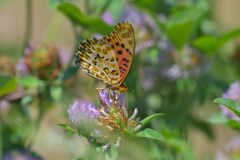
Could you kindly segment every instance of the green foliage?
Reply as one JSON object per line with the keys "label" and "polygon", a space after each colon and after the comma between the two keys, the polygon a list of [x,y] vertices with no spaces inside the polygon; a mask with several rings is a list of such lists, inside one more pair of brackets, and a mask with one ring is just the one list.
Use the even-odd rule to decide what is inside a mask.
{"label": "green foliage", "polygon": [[89,30],[89,31],[96,32],[104,34],[108,34],[112,29],[112,27],[108,25],[102,20],[100,18],[88,16],[81,12],[81,10],[74,5],[70,3],[62,3],[58,6],[58,10],[60,11],[66,16],[75,24],[79,25]]}
{"label": "green foliage", "polygon": [[[223,124],[233,129],[240,130],[240,125],[239,121],[236,120],[230,117],[227,117],[227,115],[223,115],[218,113],[214,113],[216,114],[212,114],[208,121],[213,124]],[[240,108],[238,103],[230,99],[224,98],[216,98],[213,102],[224,106],[228,108],[230,113],[232,110],[233,114],[237,114],[234,116],[236,116],[240,117],[239,115]]]}
{"label": "green foliage", "polygon": [[217,43],[218,39],[216,37],[208,35],[204,35],[200,37],[199,37],[193,41],[193,45],[197,48],[204,52],[214,52],[217,48]]}
{"label": "green foliage", "polygon": [[18,80],[18,84],[24,87],[33,88],[40,87],[38,86],[43,86],[44,84],[44,82],[37,78],[37,77],[29,75],[29,76],[20,77]]}
{"label": "green foliage", "polygon": [[16,88],[16,78],[11,76],[4,75],[0,75],[0,97],[9,93],[13,92]]}
{"label": "green foliage", "polygon": [[141,128],[142,127],[143,127],[149,123],[154,119],[164,115],[165,114],[159,113],[155,113],[157,114],[153,114],[147,117],[140,121]]}
{"label": "green foliage", "polygon": [[214,100],[214,103],[221,104],[225,106],[232,111],[239,117],[240,117],[240,105],[236,102],[230,99],[224,98],[218,98]]}
{"label": "green foliage", "polygon": [[144,129],[144,130],[139,132],[136,134],[138,137],[142,137],[156,140],[163,141],[164,141],[164,138],[162,134],[157,131],[149,128],[148,128]]}
{"label": "green foliage", "polygon": [[63,94],[63,89],[59,86],[52,86],[50,89],[50,94],[53,100],[58,101],[60,100]]}
{"label": "green foliage", "polygon": [[[214,112],[208,120],[204,116],[210,112],[207,108],[214,98],[220,95],[226,90],[229,83],[240,79],[239,50],[239,42],[233,43],[240,35],[240,28],[221,33],[212,16],[214,3],[208,0],[189,0],[185,1],[169,0],[137,0],[125,1],[109,0],[105,1],[99,0],[94,1],[60,0],[48,0],[49,8],[53,11],[59,12],[65,16],[61,21],[65,20],[71,22],[75,44],[66,44],[66,46],[74,46],[71,50],[75,53],[76,45],[86,36],[91,37],[98,34],[107,35],[113,30],[113,26],[107,24],[102,17],[104,12],[115,23],[126,20],[133,24],[136,40],[136,47],[141,48],[134,56],[132,68],[123,84],[128,87],[127,97],[129,110],[137,107],[139,112],[137,116],[143,118],[142,120],[136,119],[137,127],[115,133],[112,128],[104,132],[104,136],[95,130],[91,132],[95,126],[86,125],[80,128],[65,124],[59,124],[69,139],[67,141],[71,141],[75,134],[79,136],[90,143],[87,147],[89,151],[80,155],[73,153],[80,150],[74,146],[68,153],[73,157],[82,157],[80,159],[131,159],[131,154],[137,154],[141,151],[139,146],[144,146],[143,154],[155,159],[191,160],[195,159],[192,147],[197,143],[188,139],[188,134],[195,134],[191,132],[192,127],[196,128],[205,134],[214,141],[213,125],[222,124],[239,131],[240,127],[240,122],[229,116]],[[47,126],[67,120],[67,107],[76,99],[85,98],[99,106],[97,94],[94,89],[99,86],[105,86],[92,79],[78,74],[81,69],[73,65],[71,60],[65,67],[60,67],[53,79],[44,80],[40,78],[37,70],[31,73],[19,73],[14,71],[14,76],[0,75],[0,106],[0,120],[0,160],[2,151],[4,155],[8,149],[18,148],[31,150],[40,126],[45,127],[42,123],[50,122]],[[224,98],[216,98],[213,103],[225,106],[235,117],[240,117],[240,106],[238,102]],[[16,56],[18,45],[9,45],[1,44],[0,52],[6,55],[11,55],[15,63],[24,58]],[[40,52],[39,56],[45,57],[49,50],[41,48],[36,52],[31,45],[28,49],[33,50],[33,54]],[[63,27],[56,14],[57,23],[52,19],[54,25],[43,24],[47,28]],[[24,94],[11,97],[11,93],[15,93],[16,88],[24,89]],[[2,63],[0,67],[0,72],[11,69],[11,65]],[[131,141],[127,145],[116,142],[119,136],[126,141]],[[56,73],[48,67],[41,70],[47,70],[46,75]],[[133,153],[119,150],[122,148],[133,148]],[[51,37],[57,43],[60,36],[56,35]],[[55,60],[43,59],[50,64],[55,64]],[[38,57],[31,60],[34,64],[39,61]],[[232,43],[227,49],[222,47],[228,43]],[[5,4],[6,0],[1,0],[0,4]],[[229,55],[221,58],[221,53]],[[51,115],[57,116],[60,119],[52,118]],[[100,136],[94,139],[93,134]],[[149,40],[152,44],[148,48]],[[44,134],[44,141],[48,141]],[[137,147],[130,147],[133,143]],[[33,20],[27,20],[30,24]],[[56,46],[62,46],[62,44],[56,44]],[[165,115],[162,119],[158,117]]]}
{"label": "green foliage", "polygon": [[235,29],[235,30],[228,32],[220,36],[206,35],[201,36],[197,38],[193,41],[193,45],[200,50],[207,53],[216,53],[217,49],[218,50],[224,45],[230,41],[231,41],[236,38],[240,36],[240,29]]}
{"label": "green foliage", "polygon": [[201,8],[196,7],[193,7],[174,12],[169,16],[167,21],[165,25],[165,29],[168,36],[172,42],[178,49],[182,48],[183,45],[187,43],[193,34],[193,33],[197,28],[200,21],[200,20],[206,12],[206,11],[201,9]]}
{"label": "green foliage", "polygon": [[62,82],[69,79],[74,76],[77,72],[78,71],[80,70],[78,69],[80,68],[71,66],[69,67],[65,70],[61,76],[59,76],[59,80]]}

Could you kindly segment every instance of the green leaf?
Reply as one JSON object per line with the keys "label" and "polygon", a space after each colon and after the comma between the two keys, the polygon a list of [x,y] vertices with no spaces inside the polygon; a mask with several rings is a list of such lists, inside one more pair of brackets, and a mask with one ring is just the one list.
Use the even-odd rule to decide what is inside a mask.
{"label": "green leaf", "polygon": [[28,88],[36,87],[44,85],[44,82],[37,78],[38,77],[32,76],[29,75],[29,76],[20,77],[18,80],[19,85],[23,86],[24,87],[30,87]]}
{"label": "green leaf", "polygon": [[234,40],[232,39],[236,38],[240,36],[240,28],[238,29],[236,29],[232,31],[226,33],[220,37],[219,38],[217,45],[218,45],[218,48],[222,47],[222,46],[231,40]]}
{"label": "green leaf", "polygon": [[166,31],[168,35],[168,36],[172,42],[176,47],[176,48],[180,49],[186,42],[189,38],[193,29],[193,22],[190,20],[187,21],[177,22],[173,24],[168,24],[167,28],[166,26]]}
{"label": "green leaf", "polygon": [[240,29],[235,29],[235,30],[228,32],[219,37],[211,35],[204,35],[195,39],[193,42],[193,45],[200,50],[204,51],[205,52],[213,52],[217,51],[217,50],[228,42],[240,36]]}
{"label": "green leaf", "polygon": [[57,86],[57,87],[54,86],[50,88],[50,93],[52,98],[56,101],[60,100],[61,96],[62,98],[63,89],[61,87]]}
{"label": "green leaf", "polygon": [[189,40],[193,32],[197,27],[200,20],[202,18],[206,11],[196,7],[192,7],[184,10],[177,11],[170,15],[165,27],[169,38],[176,47],[176,48],[181,49],[184,44]]}
{"label": "green leaf", "polygon": [[157,140],[164,141],[164,139],[163,135],[158,132],[158,131],[148,128],[144,129],[144,130],[137,133],[136,136],[141,137],[152,139]]}
{"label": "green leaf", "polygon": [[238,121],[231,119],[229,119],[227,123],[227,125],[233,129],[237,129],[240,130],[240,123]]}
{"label": "green leaf", "polygon": [[218,39],[214,36],[209,35],[206,35],[199,37],[192,42],[194,46],[195,47],[204,52],[214,52],[217,48],[217,41]]}
{"label": "green leaf", "polygon": [[77,67],[71,66],[67,68],[65,72],[64,70],[64,72],[60,77],[59,75],[59,80],[62,81],[68,80],[68,79],[72,77],[78,72],[79,68]]}
{"label": "green leaf", "polygon": [[66,133],[71,134],[77,133],[75,131],[70,125],[66,124],[58,124],[59,126],[63,128],[66,132]]}
{"label": "green leaf", "polygon": [[224,98],[216,98],[214,101],[214,103],[221,104],[225,106],[232,111],[239,117],[240,117],[240,105],[236,102],[230,99]]}
{"label": "green leaf", "polygon": [[147,117],[140,121],[141,127],[145,126],[146,125],[152,121],[154,119],[164,115],[163,113],[157,113],[152,115],[151,115]]}
{"label": "green leaf", "polygon": [[70,3],[62,3],[58,6],[58,10],[60,11],[66,16],[75,24],[81,25],[82,26],[91,31],[100,33],[104,34],[108,34],[112,29],[112,27],[105,23],[102,19],[95,17],[91,17],[86,15],[81,12],[79,8],[74,5]]}
{"label": "green leaf", "polygon": [[4,75],[0,75],[0,97],[9,93],[14,92],[12,91],[16,90],[16,81],[15,77]]}

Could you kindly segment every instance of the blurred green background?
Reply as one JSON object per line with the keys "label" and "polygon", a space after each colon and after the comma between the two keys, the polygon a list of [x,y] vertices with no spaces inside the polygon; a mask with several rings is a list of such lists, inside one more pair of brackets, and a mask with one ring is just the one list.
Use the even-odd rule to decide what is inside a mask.
{"label": "blurred green background", "polygon": [[[67,136],[57,124],[69,122],[67,115],[67,109],[76,98],[86,99],[97,105],[98,101],[96,87],[104,87],[103,83],[86,75],[73,65],[73,54],[79,42],[84,39],[108,34],[112,31],[115,24],[122,21],[128,21],[134,26],[136,41],[136,52],[134,56],[133,65],[125,82],[129,89],[127,94],[127,98],[130,112],[137,106],[139,112],[138,116],[142,118],[152,114],[161,112],[165,114],[162,118],[154,120],[150,126],[164,135],[168,141],[164,144],[158,142],[130,140],[126,143],[132,147],[122,149],[122,159],[145,159],[137,152],[147,153],[146,159],[219,159],[228,157],[237,159],[240,154],[239,147],[233,151],[229,151],[227,146],[234,137],[239,136],[239,124],[232,129],[223,124],[219,124],[219,120],[213,115],[221,114],[221,110],[213,101],[216,97],[221,97],[231,83],[240,79],[240,42],[238,38],[240,34],[240,1],[236,0],[128,0],[47,0],[43,1],[19,0],[0,0],[0,64],[1,82],[0,103],[1,107],[0,148],[3,157],[15,150],[26,151],[31,151],[45,159],[74,159],[83,155],[88,150],[89,145],[86,139],[73,136]],[[17,95],[12,96],[11,93],[16,92],[16,88],[21,88]],[[22,60],[26,68],[22,67]]]}

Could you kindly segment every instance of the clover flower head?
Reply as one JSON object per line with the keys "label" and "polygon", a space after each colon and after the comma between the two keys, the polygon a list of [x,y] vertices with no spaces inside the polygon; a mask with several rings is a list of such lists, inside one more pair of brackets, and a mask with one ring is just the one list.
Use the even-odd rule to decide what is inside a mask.
{"label": "clover flower head", "polygon": [[96,119],[99,114],[98,110],[90,103],[85,101],[80,100],[76,100],[73,105],[68,109],[68,112],[69,118],[74,125],[79,126],[90,123],[94,123]]}
{"label": "clover flower head", "polygon": [[46,80],[52,80],[58,77],[62,68],[62,65],[60,59],[60,52],[58,48],[54,46],[48,45],[40,45],[36,46],[32,45],[29,45],[25,50],[23,57],[20,60],[18,65],[17,66],[18,71],[22,74],[29,74],[36,75],[39,79]]}
{"label": "clover flower head", "polygon": [[137,126],[138,122],[135,118],[137,114],[137,110],[134,111],[133,115],[129,117],[129,116],[125,99],[125,93],[118,90],[111,89],[107,88],[103,89],[98,89],[99,98],[101,103],[100,108],[99,110],[100,114],[97,119],[98,123],[112,130],[118,130],[123,131],[127,129],[133,129]]}
{"label": "clover flower head", "polygon": [[101,106],[108,107],[114,106],[118,107],[122,107],[126,108],[125,93],[123,92],[121,92],[117,90],[113,90],[106,88],[102,88],[104,89],[100,89],[96,90],[98,91],[99,98],[101,105]]}
{"label": "clover flower head", "polygon": [[97,89],[98,93],[101,106],[110,107],[111,105],[111,103],[109,95],[107,90],[105,89]]}

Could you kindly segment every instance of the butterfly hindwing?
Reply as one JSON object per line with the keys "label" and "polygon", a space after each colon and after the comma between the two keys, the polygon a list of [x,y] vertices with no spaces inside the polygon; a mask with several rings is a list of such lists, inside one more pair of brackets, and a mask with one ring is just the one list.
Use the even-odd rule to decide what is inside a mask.
{"label": "butterfly hindwing", "polygon": [[[109,84],[112,85],[117,83],[120,76],[118,66],[114,52],[108,44],[104,43],[101,39],[97,39],[93,38],[93,39],[82,42],[79,47],[77,53],[80,58],[80,66],[84,69],[82,70],[87,70],[89,75],[104,81],[104,82]],[[83,62],[88,64],[83,66]],[[91,69],[94,68],[94,70]]]}
{"label": "butterfly hindwing", "polygon": [[120,78],[118,84],[120,85],[126,77],[131,67],[132,63],[135,46],[134,32],[132,27],[131,24],[130,24],[126,22],[123,22],[116,25],[113,32],[107,36],[103,38],[106,42],[110,43],[114,51],[118,65],[120,73]]}
{"label": "butterfly hindwing", "polygon": [[87,74],[95,78],[100,79],[104,81],[108,81],[108,79],[102,70],[101,67],[97,66],[96,64],[92,63],[91,59],[89,58],[90,57],[86,58],[86,55],[80,54],[80,52],[78,52],[74,55],[76,56],[75,63],[76,65],[80,65],[83,71]]}

